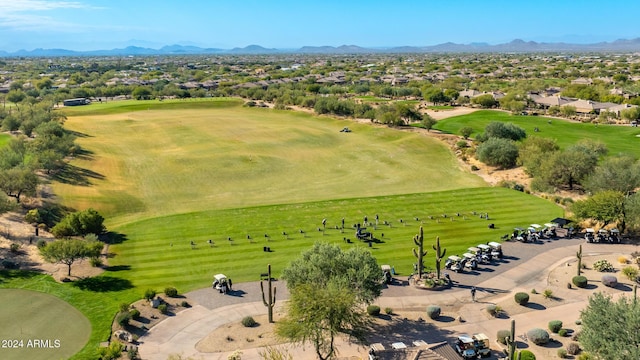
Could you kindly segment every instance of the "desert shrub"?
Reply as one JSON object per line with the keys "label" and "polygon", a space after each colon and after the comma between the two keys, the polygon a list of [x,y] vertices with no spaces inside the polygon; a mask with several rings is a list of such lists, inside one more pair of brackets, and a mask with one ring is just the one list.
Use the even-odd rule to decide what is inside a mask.
{"label": "desert shrub", "polygon": [[581,319],[577,319],[575,322],[576,325],[581,325],[582,324]]}
{"label": "desert shrub", "polygon": [[98,349],[99,359],[104,360],[115,360],[121,357],[124,346],[123,344],[117,341],[111,341],[108,347],[102,347]]}
{"label": "desert shrub", "polygon": [[519,292],[514,295],[515,302],[519,304],[520,305],[525,305],[528,303],[529,299],[529,295],[527,293],[521,292]]}
{"label": "desert shrub", "polygon": [[476,151],[476,155],[477,159],[486,164],[503,168],[510,168],[515,166],[518,155],[518,149],[514,142],[511,140],[500,138],[491,137],[485,142],[479,145]]}
{"label": "desert shrub", "polygon": [[497,341],[502,344],[506,344],[506,339],[508,336],[509,338],[511,333],[510,330],[499,330],[497,333]]}
{"label": "desert shrub", "polygon": [[576,286],[580,288],[586,288],[587,284],[587,278],[584,276],[574,276],[572,279],[572,283]]}
{"label": "desert shrub", "polygon": [[536,358],[534,354],[531,351],[527,350],[521,350],[519,354],[519,359],[522,360],[535,360]]}
{"label": "desert shrub", "polygon": [[92,257],[89,262],[92,267],[100,267],[103,265],[103,261],[101,258],[97,257]]}
{"label": "desert shrub", "polygon": [[135,347],[131,347],[127,352],[128,359],[132,360],[136,360],[139,359],[138,349]]}
{"label": "desert shrub", "polygon": [[131,319],[137,320],[140,316],[140,311],[136,309],[131,309],[129,312]]}
{"label": "desert shrub", "polygon": [[130,304],[125,302],[121,303],[120,303],[119,307],[119,311],[122,312],[128,312],[130,308]]}
{"label": "desert shrub", "polygon": [[486,310],[491,316],[495,316],[497,313],[497,305],[492,304],[488,304],[490,305],[487,305]]}
{"label": "desert shrub", "polygon": [[583,352],[585,353],[581,353],[577,358],[577,360],[592,360],[595,358],[589,353]]}
{"label": "desert shrub", "polygon": [[546,330],[539,328],[535,328],[530,330],[526,333],[528,339],[537,345],[542,345],[546,344],[549,340],[549,334]]}
{"label": "desert shrub", "polygon": [[456,147],[460,149],[462,148],[466,148],[470,146],[469,145],[466,141],[462,140],[461,140],[456,143]]}
{"label": "desert shrub", "polygon": [[558,335],[562,337],[566,337],[568,334],[568,333],[567,329],[561,329],[558,331]]}
{"label": "desert shrub", "polygon": [[578,343],[574,342],[571,342],[566,346],[567,352],[570,355],[576,355],[580,352],[580,348]]}
{"label": "desert shrub", "polygon": [[439,306],[435,305],[431,305],[427,307],[426,311],[429,318],[434,320],[438,318],[439,317],[441,313],[441,309]]}
{"label": "desert shrub", "polygon": [[638,275],[638,269],[632,266],[627,266],[621,269],[622,273],[622,274],[630,280],[632,281],[636,281],[635,280]]}
{"label": "desert shrub", "polygon": [[553,332],[554,333],[558,333],[561,328],[562,330],[562,325],[563,325],[562,321],[558,320],[553,320],[549,322],[548,325],[549,330]]}
{"label": "desert shrub", "polygon": [[164,289],[164,291],[165,295],[172,298],[177,297],[178,293],[177,289],[173,287],[168,287]]}
{"label": "desert shrub", "polygon": [[375,305],[370,305],[368,306],[367,307],[367,313],[372,316],[377,316],[379,315],[381,310],[379,306]]}
{"label": "desert shrub", "polygon": [[629,260],[626,256],[623,255],[618,257],[618,262],[621,264],[627,264]]}
{"label": "desert shrub", "polygon": [[153,289],[147,289],[144,294],[144,299],[148,300],[149,301],[156,297],[156,291]]}
{"label": "desert shrub", "polygon": [[597,261],[593,264],[593,269],[594,269],[599,272],[610,272],[614,270],[613,265],[609,262],[606,260],[602,259]]}
{"label": "desert shrub", "polygon": [[158,304],[158,309],[161,314],[167,314],[168,310],[167,304],[160,304],[159,306]]}
{"label": "desert shrub", "polygon": [[476,165],[472,165],[471,167],[471,171],[476,171],[480,169],[476,166]]}
{"label": "desert shrub", "polygon": [[187,308],[191,307],[191,305],[186,301],[182,301],[181,304],[181,306]]}
{"label": "desert shrub", "polygon": [[18,252],[20,248],[20,244],[16,243],[11,243],[10,247],[10,251],[13,253],[17,253]]}
{"label": "desert shrub", "polygon": [[120,312],[116,317],[116,321],[118,324],[119,325],[124,328],[125,327],[129,324],[131,317],[129,312]]}
{"label": "desert shrub", "polygon": [[571,340],[575,341],[579,341],[579,336],[580,338],[581,331],[578,331],[576,332],[572,335]]}
{"label": "desert shrub", "polygon": [[241,321],[242,325],[245,327],[253,327],[257,325],[257,323],[254,319],[254,318],[250,316],[245,316]]}
{"label": "desert shrub", "polygon": [[547,298],[552,298],[553,296],[553,291],[550,289],[545,289],[543,293],[543,297],[549,299]]}
{"label": "desert shrub", "polygon": [[36,243],[37,248],[40,249],[44,248],[47,244],[47,241],[43,239],[39,239]]}
{"label": "desert shrub", "polygon": [[394,314],[393,313],[393,309],[391,307],[387,307],[384,309],[385,313],[385,314],[390,315]]}
{"label": "desert shrub", "polygon": [[616,277],[612,275],[603,275],[601,279],[602,283],[606,286],[608,287],[612,287],[612,288],[617,286],[618,282]]}
{"label": "desert shrub", "polygon": [[539,293],[535,290],[537,289],[532,289],[531,292],[531,294],[537,294]]}
{"label": "desert shrub", "polygon": [[561,348],[557,350],[557,355],[559,358],[563,358],[563,359],[567,357],[567,350],[563,348]]}

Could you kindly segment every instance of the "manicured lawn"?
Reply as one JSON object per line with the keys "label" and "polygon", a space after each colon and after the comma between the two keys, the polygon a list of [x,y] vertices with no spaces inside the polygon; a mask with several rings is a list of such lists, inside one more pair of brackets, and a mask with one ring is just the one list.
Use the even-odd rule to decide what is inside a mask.
{"label": "manicured lawn", "polygon": [[[375,215],[379,214],[379,226],[367,226],[381,242],[375,243],[371,249],[380,264],[392,264],[400,274],[409,275],[415,259],[411,251],[414,246],[412,239],[422,224],[429,249],[438,235],[450,254],[461,254],[467,247],[490,241],[498,241],[503,234],[510,233],[514,227],[546,222],[563,214],[562,209],[547,201],[505,188],[476,188],[443,192],[312,202],[307,203],[206,211],[153,218],[121,226],[117,230],[125,234],[129,240],[109,248],[116,254],[109,262],[119,270],[112,275],[129,279],[140,289],[151,287],[160,290],[167,286],[175,286],[182,292],[209,286],[215,273],[223,272],[238,282],[259,280],[259,276],[270,262],[275,274],[279,274],[289,261],[318,240],[339,244],[344,247],[368,245],[356,239],[352,226],[367,217],[369,222],[375,223]],[[425,264],[434,266],[434,253],[429,251]],[[338,229],[344,216],[347,229],[343,232]],[[491,220],[480,219],[479,213],[488,213]],[[327,228],[323,233],[321,221],[327,218]],[[488,229],[488,223],[494,223],[497,229]],[[354,244],[346,244],[343,238],[349,238]],[[271,247],[272,252],[263,252],[265,246]],[[210,238],[213,242],[213,247],[207,243]],[[189,244],[195,242],[194,248]]]}
{"label": "manicured lawn", "polygon": [[[236,101],[219,101],[220,107],[181,109],[166,108],[122,113],[110,107],[107,115],[69,116],[65,126],[81,135],[76,141],[88,154],[75,158],[66,172],[59,175],[53,186],[55,192],[65,205],[78,209],[94,207],[104,214],[111,229],[128,222],[188,212],[276,204],[433,191],[486,186],[478,176],[460,170],[456,159],[445,145],[420,133],[411,133],[300,113],[240,107]],[[348,124],[354,132],[344,133],[338,131]],[[94,104],[83,108],[108,105]]]}
{"label": "manicured lawn", "polygon": [[[68,358],[81,350],[89,339],[91,332],[91,326],[89,320],[78,310],[66,302],[54,296],[40,292],[18,289],[0,289],[0,301],[3,305],[0,309],[0,318],[5,319],[13,318],[18,321],[5,322],[0,329],[0,338],[3,342],[2,347],[3,359],[37,359]],[[45,340],[45,344],[41,344],[41,340]]]}
{"label": "manicured lawn", "polygon": [[[58,359],[62,358],[83,359],[96,359],[95,353],[99,343],[108,339],[112,321],[120,303],[129,302],[140,299],[142,294],[132,288],[129,281],[119,278],[103,276],[74,283],[59,284],[50,276],[30,272],[1,270],[0,275],[0,297],[3,301],[2,319],[14,319],[10,321],[4,321],[0,333],[3,339],[23,337],[24,338],[61,339],[60,349],[38,350],[23,349],[19,355],[6,349],[0,351],[2,359]],[[28,291],[28,296],[17,293]]]}
{"label": "manicured lawn", "polygon": [[428,106],[427,108],[431,110],[450,110],[454,109],[454,107],[450,105],[439,105],[435,106]]}
{"label": "manicured lawn", "polygon": [[359,99],[364,102],[388,102],[392,100],[387,98],[383,98],[372,96],[358,96],[357,99]]}
{"label": "manicured lawn", "polygon": [[[640,128],[628,126],[610,125],[596,125],[588,123],[580,123],[543,117],[515,115],[498,111],[485,110],[446,119],[438,121],[434,128],[448,133],[459,134],[460,127],[471,126],[474,131],[472,137],[481,132],[489,122],[496,121],[511,122],[525,129],[528,136],[540,136],[555,139],[561,148],[565,148],[583,139],[591,139],[602,142],[608,146],[609,154],[628,153],[640,158]],[[539,132],[533,130],[538,126]]]}
{"label": "manicured lawn", "polygon": [[83,106],[64,107],[58,110],[64,112],[67,116],[94,115],[101,115],[118,114],[137,111],[162,109],[166,110],[170,109],[174,110],[185,109],[208,109],[224,107],[231,107],[240,105],[244,102],[240,99],[228,98],[200,98],[196,99],[184,99],[154,100],[141,101],[133,100],[125,100],[102,102],[95,102],[89,105]]}

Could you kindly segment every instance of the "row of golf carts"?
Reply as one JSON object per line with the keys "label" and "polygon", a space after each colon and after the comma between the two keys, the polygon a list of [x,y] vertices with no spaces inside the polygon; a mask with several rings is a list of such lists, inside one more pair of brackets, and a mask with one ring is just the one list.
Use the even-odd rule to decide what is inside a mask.
{"label": "row of golf carts", "polygon": [[556,229],[559,225],[555,223],[547,223],[543,225],[535,224],[528,225],[530,226],[525,229],[519,227],[514,229],[514,231],[511,236],[511,240],[519,241],[524,242],[537,242],[543,239],[551,239],[557,237]]}
{"label": "row of golf carts", "polygon": [[494,258],[499,259],[503,258],[502,246],[500,243],[494,242],[490,242],[486,244],[480,244],[475,247],[468,248],[468,252],[464,253],[461,257],[456,255],[449,256],[445,263],[445,268],[457,272],[461,272],[467,270],[476,270],[479,264],[488,264],[492,262]]}
{"label": "row of golf carts", "polygon": [[613,243],[620,244],[621,240],[620,234],[618,229],[600,229],[596,232],[593,228],[586,228],[585,231],[585,240],[590,243],[610,243],[615,244]]}

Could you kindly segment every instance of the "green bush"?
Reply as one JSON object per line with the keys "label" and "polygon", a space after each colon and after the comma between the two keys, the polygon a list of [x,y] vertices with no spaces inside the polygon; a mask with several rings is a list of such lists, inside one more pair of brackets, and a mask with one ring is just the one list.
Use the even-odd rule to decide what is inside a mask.
{"label": "green bush", "polygon": [[588,353],[584,352],[586,353],[581,353],[577,358],[577,360],[592,360],[595,358],[589,353]]}
{"label": "green bush", "polygon": [[128,312],[120,312],[116,317],[116,321],[120,326],[124,328],[125,327],[128,325],[131,318],[130,313]]}
{"label": "green bush", "polygon": [[427,307],[426,311],[429,318],[435,320],[439,317],[441,313],[441,309],[440,306],[435,305],[431,305]]}
{"label": "green bush", "polygon": [[548,299],[553,297],[553,291],[549,289],[545,289],[543,293],[543,297]]}
{"label": "green bush", "polygon": [[587,284],[587,278],[584,276],[574,276],[572,279],[572,283],[576,286],[580,288],[586,288]]}
{"label": "green bush", "polygon": [[392,315],[393,313],[393,309],[391,307],[387,307],[384,309],[386,314],[388,315]]}
{"label": "green bush", "polygon": [[108,347],[102,347],[98,349],[99,360],[112,360],[119,359],[122,354],[124,346],[120,342],[116,341],[111,341]]}
{"label": "green bush", "polygon": [[562,337],[566,337],[568,334],[568,333],[567,329],[561,329],[558,331],[558,335]]}
{"label": "green bush", "polygon": [[20,244],[16,243],[11,243],[10,247],[10,251],[13,253],[18,253],[18,252],[20,248]]}
{"label": "green bush", "polygon": [[140,315],[140,311],[136,309],[131,309],[129,312],[130,317],[135,320],[139,319]]}
{"label": "green bush", "polygon": [[491,316],[495,316],[497,313],[497,305],[492,304],[488,304],[490,305],[487,305],[486,310]]}
{"label": "green bush", "polygon": [[476,171],[480,169],[476,166],[476,165],[472,165],[471,167],[471,171]]}
{"label": "green bush", "polygon": [[103,261],[101,258],[97,257],[93,257],[91,258],[90,259],[90,265],[93,267],[100,267],[103,265]]}
{"label": "green bush", "polygon": [[638,275],[639,274],[638,269],[632,266],[626,266],[621,270],[623,275],[629,279],[629,280],[634,281]]}
{"label": "green bush", "polygon": [[563,325],[562,321],[558,320],[553,320],[549,322],[548,325],[549,330],[553,332],[553,333],[557,333],[561,330]]}
{"label": "green bush", "polygon": [[525,305],[528,303],[529,299],[529,295],[527,293],[521,292],[519,292],[514,295],[515,302],[519,304],[520,305]]}
{"label": "green bush", "polygon": [[557,353],[558,357],[563,359],[567,357],[567,350],[563,348],[561,348],[557,350]]}
{"label": "green bush", "polygon": [[144,299],[148,300],[149,301],[156,297],[156,291],[153,289],[147,289],[144,294]]}
{"label": "green bush", "polygon": [[191,305],[186,301],[182,301],[181,304],[181,306],[187,308],[191,307]]}
{"label": "green bush", "polygon": [[457,140],[456,147],[459,149],[465,148],[469,147],[469,145],[466,141],[462,140],[459,140],[458,142]]}
{"label": "green bush", "polygon": [[47,244],[47,241],[43,239],[39,239],[36,243],[37,248],[40,249],[44,248]]}
{"label": "green bush", "polygon": [[245,327],[253,327],[257,325],[257,322],[250,316],[245,316],[241,321],[242,325]]}
{"label": "green bush", "polygon": [[367,313],[372,316],[377,316],[379,315],[381,310],[379,306],[375,305],[369,305],[367,308]]}
{"label": "green bush", "polygon": [[593,264],[593,269],[594,269],[599,272],[610,272],[614,271],[613,265],[609,262],[606,260],[602,259],[597,261]]}
{"label": "green bush", "polygon": [[502,344],[506,345],[506,339],[508,336],[509,338],[511,333],[510,330],[499,330],[497,333],[497,341]]}
{"label": "green bush", "polygon": [[476,153],[477,159],[486,164],[503,168],[510,168],[516,165],[516,161],[518,156],[518,148],[513,141],[501,138],[494,138],[492,137],[478,146]]}
{"label": "green bush", "polygon": [[576,342],[571,342],[566,346],[567,352],[570,355],[577,355],[580,351],[580,347],[578,343]]}
{"label": "green bush", "polygon": [[616,277],[612,275],[603,275],[601,279],[602,282],[605,286],[614,288],[617,286],[618,282]]}
{"label": "green bush", "polygon": [[166,296],[173,298],[177,297],[178,293],[178,291],[176,288],[172,287],[168,287],[164,289],[164,292]]}
{"label": "green bush", "polygon": [[526,334],[528,339],[537,345],[542,345],[546,344],[549,340],[549,334],[546,330],[538,328],[536,328],[529,330]]}
{"label": "green bush", "polygon": [[120,303],[119,307],[119,311],[122,312],[128,312],[130,308],[130,304],[128,303]]}
{"label": "green bush", "polygon": [[519,359],[522,360],[535,360],[536,358],[534,354],[531,351],[527,350],[523,350],[518,354],[520,354]]}
{"label": "green bush", "polygon": [[161,314],[167,314],[168,310],[168,308],[167,304],[160,304],[159,306],[158,304],[158,309]]}

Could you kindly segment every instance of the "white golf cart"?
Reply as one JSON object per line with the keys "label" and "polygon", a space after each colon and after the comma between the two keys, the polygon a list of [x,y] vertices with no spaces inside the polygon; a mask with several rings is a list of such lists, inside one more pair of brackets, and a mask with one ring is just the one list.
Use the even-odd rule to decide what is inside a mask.
{"label": "white golf cart", "polygon": [[496,242],[489,242],[488,244],[491,248],[491,253],[492,257],[501,258],[503,257],[502,246],[500,243]]}
{"label": "white golf cart", "polygon": [[225,293],[226,294],[229,290],[229,286],[227,276],[223,274],[217,274],[215,275],[214,276],[214,280],[212,284],[212,288],[217,290],[221,293]]}

